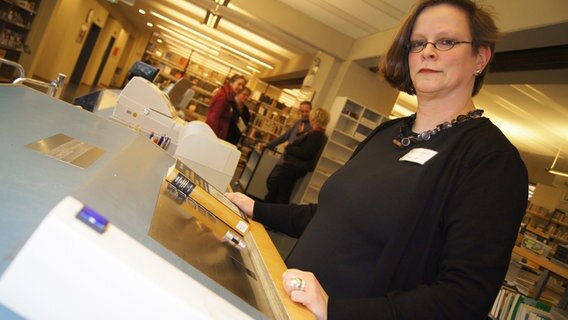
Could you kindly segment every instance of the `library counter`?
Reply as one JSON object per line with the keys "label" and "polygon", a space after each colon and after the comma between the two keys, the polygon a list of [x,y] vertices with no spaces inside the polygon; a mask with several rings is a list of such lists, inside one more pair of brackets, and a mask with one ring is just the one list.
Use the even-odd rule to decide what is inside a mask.
{"label": "library counter", "polygon": [[[20,290],[27,295],[42,291],[59,298],[59,304],[44,306],[30,303],[41,299],[29,298],[30,305],[22,310],[7,306],[4,297],[17,296],[7,291],[2,281],[10,275],[10,265],[17,261],[19,253],[31,245],[29,239],[51,215],[50,211],[68,195],[106,217],[111,225],[123,232],[145,254],[144,259],[160,262],[164,269],[151,271],[146,280],[142,272],[135,284],[143,289],[126,296],[128,286],[121,287],[121,283],[98,283],[96,289],[83,288],[85,294],[102,291],[105,299],[115,298],[113,307],[97,304],[106,317],[117,311],[133,315],[145,310],[147,318],[152,314],[160,314],[166,306],[160,307],[161,301],[139,305],[133,299],[156,299],[160,293],[183,306],[178,310],[189,310],[199,318],[298,319],[314,318],[310,312],[289,300],[281,287],[281,274],[286,268],[262,226],[251,221],[251,230],[245,237],[247,245],[242,251],[222,241],[197,219],[186,212],[168,195],[164,181],[168,168],[175,164],[175,159],[138,132],[107,119],[75,107],[23,86],[1,85],[0,92],[3,101],[0,107],[0,169],[3,177],[0,181],[0,319],[32,318],[43,310],[67,317],[79,316],[69,302],[75,299],[81,300],[80,291],[65,293],[64,285],[26,293],[27,287]],[[57,273],[76,263],[58,247],[52,247],[53,251],[38,259],[43,263],[36,273],[45,275],[45,286],[66,282],[65,277],[57,278]],[[143,267],[141,262],[121,257],[123,264],[130,274]],[[91,273],[103,267],[108,259],[104,253],[100,253],[99,265],[92,265]],[[160,277],[170,277],[169,281],[178,280],[179,287],[163,285]],[[100,313],[84,308],[92,318]],[[119,248],[130,242],[126,241],[114,245]],[[181,286],[191,282],[192,286]],[[118,269],[115,276],[121,275]]]}

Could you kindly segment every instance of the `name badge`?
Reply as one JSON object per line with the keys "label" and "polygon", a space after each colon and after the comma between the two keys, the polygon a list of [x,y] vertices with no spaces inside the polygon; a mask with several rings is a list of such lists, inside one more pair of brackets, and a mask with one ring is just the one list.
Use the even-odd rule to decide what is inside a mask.
{"label": "name badge", "polygon": [[422,148],[415,148],[411,150],[407,153],[407,154],[400,158],[399,161],[406,161],[416,163],[422,165],[435,156],[438,152],[433,150]]}

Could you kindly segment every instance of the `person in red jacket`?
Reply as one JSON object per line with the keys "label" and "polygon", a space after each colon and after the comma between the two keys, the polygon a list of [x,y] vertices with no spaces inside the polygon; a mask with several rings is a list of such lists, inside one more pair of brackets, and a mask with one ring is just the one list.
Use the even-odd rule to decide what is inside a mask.
{"label": "person in red jacket", "polygon": [[241,91],[246,84],[246,79],[241,75],[235,74],[219,89],[212,99],[208,109],[206,122],[212,129],[218,138],[222,139],[226,139],[233,113],[233,109],[235,106],[235,96],[237,92]]}

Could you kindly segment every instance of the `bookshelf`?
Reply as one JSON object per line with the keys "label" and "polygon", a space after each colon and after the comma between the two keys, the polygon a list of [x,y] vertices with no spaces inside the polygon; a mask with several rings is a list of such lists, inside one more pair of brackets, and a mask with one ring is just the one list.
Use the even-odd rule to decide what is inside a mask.
{"label": "bookshelf", "polygon": [[328,141],[303,193],[300,199],[301,203],[316,203],[321,187],[330,176],[347,162],[358,145],[371,133],[374,128],[387,119],[387,118],[373,110],[346,97],[337,97],[334,102],[330,110],[330,121],[326,130]]}
{"label": "bookshelf", "polygon": [[525,213],[523,220],[523,224],[532,230],[542,233],[542,236],[547,239],[546,243],[550,245],[554,251],[554,248],[559,244],[568,245],[568,216],[564,211],[557,209],[551,211],[546,208],[530,203]]}
{"label": "bookshelf", "polygon": [[[30,32],[40,4],[40,0],[0,0],[0,57],[13,61],[18,62],[21,54],[25,52],[29,53],[30,50],[25,43]],[[7,79],[13,78],[14,69],[5,65],[0,68],[0,76]]]}
{"label": "bookshelf", "polygon": [[285,104],[281,98],[285,95],[281,89],[258,80],[248,85],[253,92],[251,97],[250,104],[247,105],[251,114],[251,124],[243,140],[243,145],[253,147],[260,143],[266,143],[281,135],[287,130],[300,118],[299,109]]}
{"label": "bookshelf", "polygon": [[505,281],[506,286],[517,294],[521,295],[551,306],[564,312],[568,309],[568,293],[566,289],[568,282],[568,233],[568,218],[563,211],[556,209],[552,210],[533,203],[528,204],[523,221],[517,244],[513,249],[511,260]]}
{"label": "bookshelf", "polygon": [[213,91],[219,87],[219,86],[213,79],[209,79],[197,74],[192,73],[188,73],[187,77],[193,84],[192,88],[195,92],[187,107],[192,115],[194,115],[198,120],[205,121],[210,102],[213,96]]}

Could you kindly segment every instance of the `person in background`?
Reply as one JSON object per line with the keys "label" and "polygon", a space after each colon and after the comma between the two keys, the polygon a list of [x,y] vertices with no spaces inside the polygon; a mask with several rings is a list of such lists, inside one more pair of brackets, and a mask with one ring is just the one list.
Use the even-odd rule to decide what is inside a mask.
{"label": "person in background", "polygon": [[496,25],[487,10],[470,0],[422,0],[417,3],[404,21],[379,68],[381,74],[393,87],[417,97],[417,111],[414,115],[385,122],[375,129],[357,148],[349,161],[326,180],[320,191],[317,205],[286,205],[257,202],[240,193],[227,193],[228,197],[250,217],[274,229],[300,238],[285,262],[289,268],[283,275],[283,285],[291,300],[303,304],[320,319],[486,319],[507,271],[512,250],[527,203],[528,187],[527,172],[518,152],[498,128],[474,106],[473,98],[480,90],[499,35]]}
{"label": "person in background", "polygon": [[229,131],[229,127],[233,114],[233,110],[235,107],[235,97],[236,93],[243,89],[246,84],[246,80],[244,76],[235,74],[224,84],[214,96],[211,101],[208,109],[206,122],[212,129],[218,138],[225,140]]}
{"label": "person in background", "polygon": [[[299,136],[311,129],[309,118],[310,112],[312,108],[311,102],[307,101],[302,101],[299,106],[300,119],[293,124],[285,133],[269,142],[265,145],[261,144],[260,147],[263,148],[273,149],[282,144],[288,144],[294,141]],[[278,185],[273,183],[277,182],[273,177],[278,177],[279,173],[278,174],[279,165],[282,165],[284,160],[282,155],[278,161],[277,165],[273,169],[267,179],[267,188],[269,191],[267,195],[265,196],[264,201],[271,202],[275,202]],[[272,194],[270,191],[272,189]]]}
{"label": "person in background", "polygon": [[251,115],[245,103],[250,96],[251,95],[251,91],[248,87],[244,87],[235,97],[235,107],[233,110],[233,115],[232,119],[230,123],[229,130],[226,140],[227,141],[235,145],[237,145],[243,133],[245,133],[249,123]]}
{"label": "person in background", "polygon": [[297,136],[294,140],[286,145],[284,152],[280,160],[275,166],[267,179],[267,184],[268,192],[264,199],[265,202],[276,203],[289,203],[291,194],[298,179],[302,177],[308,172],[313,170],[319,158],[327,140],[325,133],[325,129],[329,121],[329,113],[325,110],[321,108],[316,108],[309,113],[309,125],[310,129]]}
{"label": "person in background", "polygon": [[289,143],[295,140],[296,137],[310,130],[310,125],[309,116],[312,106],[310,101],[304,101],[299,104],[300,119],[293,124],[285,133],[278,137],[272,140],[263,147],[270,149],[274,149],[279,145],[286,142]]}

